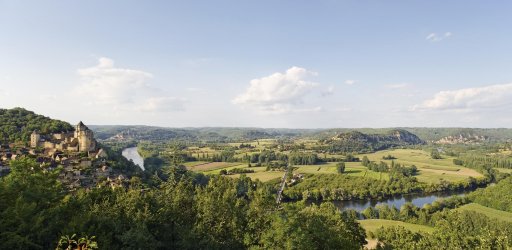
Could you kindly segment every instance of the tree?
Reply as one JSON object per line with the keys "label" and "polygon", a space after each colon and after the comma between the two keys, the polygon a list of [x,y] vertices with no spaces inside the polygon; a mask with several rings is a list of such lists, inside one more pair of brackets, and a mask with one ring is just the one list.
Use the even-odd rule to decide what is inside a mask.
{"label": "tree", "polygon": [[339,162],[336,164],[337,170],[337,171],[340,175],[341,174],[345,172],[345,163],[343,162]]}
{"label": "tree", "polygon": [[302,204],[286,204],[284,210],[274,214],[272,224],[262,237],[261,248],[266,249],[361,249],[366,242],[364,229],[352,218],[348,218],[342,215],[332,203],[323,203],[319,206],[313,205],[306,207]]}
{"label": "tree", "polygon": [[362,160],[362,164],[363,166],[368,167],[368,166],[370,163],[370,161],[367,156],[363,156]]}
{"label": "tree", "polygon": [[438,150],[437,149],[433,149],[431,153],[431,158],[434,159],[442,159],[442,158]]}

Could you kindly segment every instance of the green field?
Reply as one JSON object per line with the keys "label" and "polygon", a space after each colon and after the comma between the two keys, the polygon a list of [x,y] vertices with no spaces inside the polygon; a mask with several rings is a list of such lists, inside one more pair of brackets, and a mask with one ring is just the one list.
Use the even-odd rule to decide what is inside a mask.
{"label": "green field", "polygon": [[[263,182],[269,181],[278,178],[282,178],[284,172],[278,171],[266,171],[266,167],[254,167],[248,168],[246,163],[240,163],[238,164],[233,166],[217,169],[212,170],[203,172],[203,173],[208,175],[215,174],[219,174],[222,169],[228,170],[236,168],[247,168],[255,171],[253,172],[255,173],[246,173],[244,174],[254,180],[258,179]],[[237,178],[241,175],[239,174],[234,174],[230,175],[226,175],[232,178]]]}
{"label": "green field", "polygon": [[[263,182],[264,182],[280,178],[284,175],[284,172],[276,171],[264,171],[262,172],[248,173],[244,174],[249,177],[253,180],[257,180],[258,179]],[[234,175],[228,175],[228,176],[233,178],[237,178],[241,175],[240,174],[236,174]]]}
{"label": "green field", "polygon": [[512,169],[502,168],[493,168],[500,172],[505,173],[511,173],[512,175]]}
{"label": "green field", "polygon": [[358,155],[359,158],[366,156],[372,161],[378,162],[383,161],[390,164],[392,160],[382,160],[383,156],[391,155],[398,158],[392,161],[408,166],[414,165],[418,167],[419,173],[416,177],[420,182],[435,183],[439,183],[440,180],[453,181],[460,181],[468,178],[469,177],[482,177],[482,175],[475,170],[456,165],[453,162],[454,157],[450,157],[443,155],[443,159],[432,159],[430,153],[422,150],[406,149],[396,149],[394,150],[387,150],[375,152],[376,153]]}
{"label": "green field", "polygon": [[486,215],[490,218],[494,218],[503,221],[512,222],[512,213],[507,212],[483,206],[479,204],[475,203],[470,203],[456,209],[458,210],[473,211]]}
{"label": "green field", "polygon": [[[388,180],[390,176],[386,173],[381,173],[372,171],[363,166],[357,162],[346,162],[345,174],[353,176],[364,176],[372,178],[379,179]],[[337,174],[336,163],[325,163],[327,164],[315,165],[294,165],[298,169],[294,172],[300,173],[315,174]]]}
{"label": "green field", "polygon": [[431,232],[435,229],[433,228],[428,226],[409,223],[404,222],[400,221],[389,220],[379,219],[368,219],[364,220],[360,220],[358,221],[368,234],[370,232],[374,232],[378,229],[382,227],[402,226],[403,227],[414,232],[420,232],[418,231],[427,232]]}
{"label": "green field", "polygon": [[363,176],[381,180],[389,180],[389,175],[388,173],[384,173],[372,171],[365,167],[360,164],[362,163],[356,162],[347,162],[346,165],[345,174],[347,174],[353,176]]}
{"label": "green field", "polygon": [[428,165],[430,166],[425,166],[422,168],[427,169],[441,170],[450,171],[458,171],[461,169],[459,168],[454,168],[450,166],[451,167],[445,166],[432,166]]}
{"label": "green field", "polygon": [[187,162],[183,164],[184,166],[188,168],[203,164],[208,163],[205,161],[190,161],[192,162]]}
{"label": "green field", "polygon": [[218,162],[202,162],[204,163],[197,164],[193,164],[190,166],[186,166],[188,170],[199,172],[203,172],[204,173],[214,171],[216,170],[220,171],[222,169],[240,167],[240,168],[245,167],[248,165],[242,163]]}

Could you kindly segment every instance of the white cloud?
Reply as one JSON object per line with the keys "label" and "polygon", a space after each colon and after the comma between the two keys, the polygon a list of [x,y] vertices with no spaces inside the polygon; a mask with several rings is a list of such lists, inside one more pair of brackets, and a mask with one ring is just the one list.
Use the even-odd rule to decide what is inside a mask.
{"label": "white cloud", "polygon": [[118,68],[114,68],[114,61],[108,58],[102,57],[99,61],[98,65],[90,68],[80,69],[78,71],[79,76],[82,78],[83,84],[76,90],[80,93],[89,97],[91,102],[102,105],[121,105],[134,102],[134,95],[141,91],[144,92],[149,88],[147,81],[153,77],[152,74],[143,71],[137,70]]}
{"label": "white cloud", "polygon": [[77,73],[81,78],[82,84],[75,88],[74,94],[76,98],[82,100],[82,104],[95,105],[116,110],[150,110],[154,111],[173,110],[182,110],[182,104],[178,104],[179,98],[165,96],[161,95],[164,91],[153,87],[147,82],[153,78],[152,73],[134,69],[128,69],[115,67],[113,59],[103,57],[98,60],[98,65],[88,68],[78,69]]}
{"label": "white cloud", "polygon": [[330,86],[320,94],[322,95],[320,96],[325,97],[330,96],[334,94],[334,88],[333,86]]}
{"label": "white cloud", "polygon": [[353,80],[345,80],[345,82],[344,83],[348,85],[352,85],[358,82],[359,81]]}
{"label": "white cloud", "polygon": [[445,32],[444,34],[430,33],[425,39],[432,42],[438,42],[448,38],[452,36],[452,33],[450,32]]}
{"label": "white cloud", "polygon": [[319,84],[307,81],[306,78],[310,76],[315,76],[316,72],[311,72],[303,68],[293,66],[284,73],[277,72],[272,75],[250,81],[250,85],[246,91],[236,97],[231,101],[235,104],[252,106],[262,111],[269,112],[283,112],[291,110],[296,105],[302,102],[303,97],[309,93],[314,88]]}
{"label": "white cloud", "polygon": [[423,102],[422,104],[414,106],[414,109],[448,110],[471,110],[485,108],[495,108],[509,106],[512,102],[512,83],[500,84],[482,87],[459,89],[460,90],[441,91],[434,95],[434,97]]}
{"label": "white cloud", "polygon": [[396,84],[391,84],[385,85],[386,88],[395,89],[402,89],[407,87],[410,85],[407,83],[398,83]]}

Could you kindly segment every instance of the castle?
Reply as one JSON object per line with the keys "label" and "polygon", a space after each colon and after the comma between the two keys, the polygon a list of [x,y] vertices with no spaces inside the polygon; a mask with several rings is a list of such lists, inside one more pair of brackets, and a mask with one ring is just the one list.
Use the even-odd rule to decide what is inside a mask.
{"label": "castle", "polygon": [[[31,134],[30,147],[35,148],[40,147],[53,152],[60,151],[66,150],[72,152],[87,152],[96,151],[97,147],[93,132],[86,126],[80,121],[75,127],[75,131],[70,133],[68,132],[57,133],[47,136],[43,136],[36,131]],[[51,154],[52,152],[47,152]]]}

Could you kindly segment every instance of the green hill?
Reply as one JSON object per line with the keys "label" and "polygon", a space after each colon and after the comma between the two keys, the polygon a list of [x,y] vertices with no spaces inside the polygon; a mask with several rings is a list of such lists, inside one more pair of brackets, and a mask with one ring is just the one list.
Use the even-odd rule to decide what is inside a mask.
{"label": "green hill", "polygon": [[36,114],[34,112],[26,110],[22,108],[15,108],[11,109],[0,109],[0,143],[25,142],[30,141],[30,135],[34,130],[38,130],[42,134],[62,132],[65,131],[72,131],[75,129],[68,123],[63,121],[51,119],[51,118]]}

